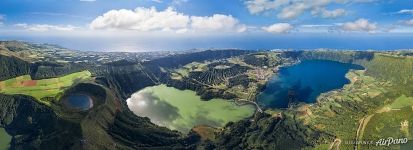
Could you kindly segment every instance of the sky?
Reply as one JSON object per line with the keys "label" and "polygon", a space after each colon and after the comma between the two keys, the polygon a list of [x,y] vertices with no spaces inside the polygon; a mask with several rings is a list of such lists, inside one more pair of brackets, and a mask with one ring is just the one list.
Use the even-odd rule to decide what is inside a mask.
{"label": "sky", "polygon": [[201,49],[218,48],[263,49],[311,49],[322,48],[345,49],[377,49],[384,50],[413,48],[413,4],[413,0],[0,0],[0,40],[21,40],[39,43],[47,43],[58,44],[72,49],[100,51],[144,51]]}

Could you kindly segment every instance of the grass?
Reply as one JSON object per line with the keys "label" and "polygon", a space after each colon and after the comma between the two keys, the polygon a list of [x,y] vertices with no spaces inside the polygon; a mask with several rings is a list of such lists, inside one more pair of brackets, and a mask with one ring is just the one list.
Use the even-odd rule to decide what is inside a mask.
{"label": "grass", "polygon": [[73,73],[68,75],[56,78],[45,79],[39,80],[32,80],[29,75],[20,76],[15,78],[3,81],[0,82],[0,93],[9,94],[19,94],[28,95],[33,97],[37,100],[49,106],[51,101],[43,100],[43,98],[48,97],[54,97],[75,83],[81,80],[87,79],[91,77],[91,73],[88,71],[83,71],[81,72]]}
{"label": "grass", "polygon": [[398,109],[409,106],[413,106],[413,97],[408,97],[404,95],[402,95],[393,102],[390,107],[393,109]]}
{"label": "grass", "polygon": [[209,62],[201,63],[197,62],[193,62],[188,64],[187,64],[184,66],[177,69],[174,69],[171,75],[172,80],[173,79],[180,80],[184,77],[188,77],[190,72],[197,71],[203,71],[206,67],[208,63]]}
{"label": "grass", "polygon": [[[387,139],[388,134],[380,134],[380,132],[374,131],[374,135],[372,137],[373,130],[376,130],[375,124],[379,124],[382,120],[380,121],[375,118],[383,114],[375,113],[380,109],[391,102],[390,99],[386,101],[388,96],[382,96],[389,91],[388,90],[391,85],[392,84],[385,81],[376,80],[375,78],[365,75],[365,70],[354,70],[347,73],[346,76],[351,82],[347,84],[340,90],[336,90],[321,94],[318,98],[319,103],[310,107],[314,117],[311,117],[309,122],[313,127],[321,130],[322,131],[333,133],[337,138],[343,140],[340,145],[340,149],[354,149],[354,145],[350,144],[345,144],[346,141],[351,141],[356,140],[356,134],[358,129],[360,129],[359,140],[369,140],[373,138],[375,140],[379,137],[386,137]],[[392,132],[396,134],[396,130],[400,134],[400,122],[406,120],[403,118],[408,118],[407,115],[396,120],[388,121],[395,125],[399,125],[399,128],[391,128]],[[363,131],[359,121],[362,118],[374,114],[369,120],[365,120],[365,127]],[[412,108],[410,108],[410,112],[406,110],[405,114],[412,113]],[[372,149],[377,149],[377,147],[369,147]],[[363,113],[360,109],[365,111],[368,113]],[[368,149],[365,147],[361,147],[361,149]],[[357,104],[357,109],[354,108]]]}
{"label": "grass", "polygon": [[[413,135],[411,130],[413,129],[413,112],[411,108],[409,107],[405,107],[399,110],[392,110],[388,112],[378,113],[377,113],[371,118],[366,127],[364,134],[363,139],[368,140],[377,140],[381,138],[386,138],[390,137],[397,138],[407,138],[411,141],[413,139]],[[405,121],[408,121],[408,127],[405,129],[402,128],[401,123]],[[400,145],[394,145],[394,147],[398,147]],[[378,148],[373,146],[368,148]],[[361,149],[365,148],[367,147],[361,147],[363,148]]]}

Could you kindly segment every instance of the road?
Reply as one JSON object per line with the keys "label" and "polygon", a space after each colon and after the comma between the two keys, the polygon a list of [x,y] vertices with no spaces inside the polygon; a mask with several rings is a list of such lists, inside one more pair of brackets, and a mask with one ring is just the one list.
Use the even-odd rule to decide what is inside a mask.
{"label": "road", "polygon": [[327,150],[332,150],[334,146],[335,144],[336,146],[336,150],[339,150],[340,145],[342,141],[340,140],[342,139],[336,139],[332,142],[334,143],[331,143],[329,149]]}
{"label": "road", "polygon": [[245,102],[254,104],[256,107],[258,112],[262,113],[263,111],[256,102],[248,100],[242,99],[237,99],[239,100],[234,100],[234,102],[238,105],[243,105],[241,104],[236,103],[239,102]]}

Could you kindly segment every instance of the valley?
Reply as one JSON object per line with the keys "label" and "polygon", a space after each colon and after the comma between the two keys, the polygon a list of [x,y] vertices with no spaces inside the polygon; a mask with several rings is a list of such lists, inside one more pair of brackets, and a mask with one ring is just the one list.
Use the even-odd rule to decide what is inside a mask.
{"label": "valley", "polygon": [[[190,52],[151,58],[146,61],[128,59],[105,62],[66,62],[31,58],[18,53],[32,53],[30,43],[12,43],[20,48],[3,47],[0,64],[3,68],[0,85],[0,127],[5,128],[13,139],[9,145],[13,148],[60,149],[66,146],[74,148],[97,149],[143,149],[147,148],[174,149],[326,149],[337,147],[341,149],[386,149],[390,147],[373,144],[359,145],[353,141],[375,141],[388,137],[412,139],[413,90],[413,58],[408,55],[412,52],[310,50],[306,51],[258,51],[227,49]],[[88,109],[71,109],[61,101],[73,95],[87,95],[91,101]],[[282,79],[293,85],[299,80],[301,88],[293,88],[286,86],[283,90],[268,84],[277,80],[281,76],[295,76],[294,80]],[[316,61],[322,62],[324,66],[332,65],[334,69],[316,70],[310,65],[304,69],[293,70],[295,67]],[[284,96],[261,96],[275,91]],[[269,105],[262,102],[271,103],[281,101],[283,105]],[[405,145],[392,145],[392,148],[399,149]],[[57,52],[62,48],[46,47]],[[338,80],[343,81],[333,85],[327,84]],[[287,68],[294,68],[288,73],[283,71]],[[318,92],[308,94],[305,89]],[[33,51],[42,52],[42,46]],[[300,75],[308,75],[307,78],[300,78]],[[50,143],[55,143],[49,148]]]}

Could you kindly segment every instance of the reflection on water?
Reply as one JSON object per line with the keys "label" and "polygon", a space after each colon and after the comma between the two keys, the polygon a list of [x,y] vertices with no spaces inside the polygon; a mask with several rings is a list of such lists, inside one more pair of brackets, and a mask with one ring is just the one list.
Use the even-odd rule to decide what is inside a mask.
{"label": "reflection on water", "polygon": [[182,116],[178,113],[179,109],[177,107],[173,106],[165,101],[160,100],[159,97],[155,97],[152,92],[141,92],[133,95],[132,98],[134,100],[128,99],[128,105],[134,112],[134,113],[151,118],[151,121],[155,123],[155,124],[159,124],[163,126],[166,126],[168,122],[171,122]]}
{"label": "reflection on water", "polygon": [[255,110],[254,106],[249,105],[241,106],[237,106],[231,101],[220,99],[215,99],[208,101],[202,101],[199,96],[198,97],[194,91],[186,90],[180,90],[163,85],[148,87],[132,95],[127,101],[128,106],[136,115],[143,116],[150,118],[153,123],[183,132],[188,132],[193,127],[197,125],[206,125],[216,127],[221,127],[230,121],[235,121],[249,117],[253,114]]}
{"label": "reflection on water", "polygon": [[289,102],[297,102],[297,101],[310,103],[315,102],[318,95],[325,92],[342,87],[350,81],[344,75],[351,69],[362,69],[362,66],[323,60],[309,60],[293,66],[281,68],[279,74],[275,75],[267,84],[266,88],[258,97],[258,102],[265,107],[274,108],[284,108],[288,107]]}
{"label": "reflection on water", "polygon": [[80,94],[75,94],[68,96],[65,100],[65,102],[66,106],[73,109],[82,110],[87,110],[93,107],[93,102],[89,96],[88,95]]}

